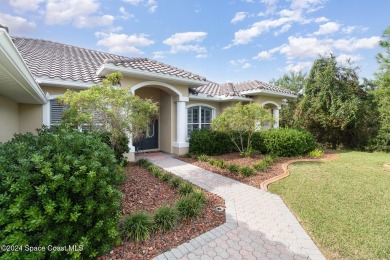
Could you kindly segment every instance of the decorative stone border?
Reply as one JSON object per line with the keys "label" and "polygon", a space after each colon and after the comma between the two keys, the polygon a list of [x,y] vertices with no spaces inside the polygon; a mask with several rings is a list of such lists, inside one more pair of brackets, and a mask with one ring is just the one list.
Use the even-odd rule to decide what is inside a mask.
{"label": "decorative stone border", "polygon": [[268,185],[269,185],[286,177],[290,175],[288,168],[289,165],[296,162],[307,162],[328,161],[336,159],[340,157],[340,154],[333,154],[327,158],[317,159],[301,159],[291,160],[287,162],[282,165],[283,173],[283,174],[276,176],[270,179],[264,181],[260,184],[260,188],[265,191],[268,191]]}

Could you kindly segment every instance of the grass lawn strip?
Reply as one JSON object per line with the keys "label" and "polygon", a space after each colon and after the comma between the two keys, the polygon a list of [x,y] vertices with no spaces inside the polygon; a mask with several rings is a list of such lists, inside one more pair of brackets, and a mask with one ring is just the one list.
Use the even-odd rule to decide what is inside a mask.
{"label": "grass lawn strip", "polygon": [[[224,207],[224,200],[216,195],[206,191],[207,198],[207,202],[201,215],[196,219],[190,219],[182,220],[178,225],[175,230],[164,233],[160,231],[153,233],[148,240],[136,243],[124,241],[122,244],[112,250],[109,254],[99,257],[99,259],[151,259],[155,256],[178,246],[208,231],[225,223],[225,214],[216,211],[215,207],[220,206]],[[134,164],[130,164],[127,169],[127,180],[122,186],[122,191],[124,195],[122,202],[123,207],[122,216],[141,210],[151,213],[156,209],[163,205],[174,205],[180,197],[178,189],[174,189],[170,183],[162,181],[147,170]]]}
{"label": "grass lawn strip", "polygon": [[389,154],[383,153],[343,152],[338,160],[326,162],[298,162],[288,168],[292,172],[289,177],[270,185],[269,190],[281,196],[328,259],[390,259],[390,168],[386,168],[382,165],[389,160]]}

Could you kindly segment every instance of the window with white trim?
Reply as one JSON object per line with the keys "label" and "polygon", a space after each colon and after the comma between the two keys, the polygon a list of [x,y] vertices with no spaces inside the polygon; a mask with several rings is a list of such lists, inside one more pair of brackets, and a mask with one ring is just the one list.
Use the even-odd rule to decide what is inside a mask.
{"label": "window with white trim", "polygon": [[191,134],[192,131],[200,129],[210,129],[211,127],[211,123],[213,115],[213,109],[209,107],[203,106],[194,106],[187,108],[187,137],[189,138]]}
{"label": "window with white trim", "polygon": [[51,101],[50,99],[50,125],[56,125],[60,123],[62,117],[62,113],[66,110],[66,107],[63,105],[58,103],[56,99],[52,99]]}

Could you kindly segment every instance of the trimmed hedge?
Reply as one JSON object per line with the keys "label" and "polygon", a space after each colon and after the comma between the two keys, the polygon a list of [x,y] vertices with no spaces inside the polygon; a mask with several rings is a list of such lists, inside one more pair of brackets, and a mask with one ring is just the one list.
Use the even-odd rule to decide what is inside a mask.
{"label": "trimmed hedge", "polygon": [[[92,134],[69,130],[59,130],[55,133],[42,130],[36,136],[30,133],[17,135],[10,141],[0,145],[0,244],[7,245],[46,247],[46,250],[36,252],[18,251],[0,252],[0,258],[11,259],[41,259],[94,258],[107,252],[120,241],[120,234],[118,228],[122,195],[118,187],[123,179],[122,168],[118,166],[114,153],[101,139]],[[74,245],[79,251],[70,250],[64,251],[51,251],[47,249],[49,245],[57,247],[68,247]]]}
{"label": "trimmed hedge", "polygon": [[[316,147],[315,137],[309,132],[305,130],[297,129],[282,128],[280,129],[273,129],[265,131],[259,131],[254,134],[252,138],[252,147],[254,150],[263,154],[271,154],[279,156],[302,156],[315,149]],[[225,154],[237,151],[234,145],[227,134],[217,132],[203,129],[191,132],[190,145],[190,151],[192,154],[213,155]]]}

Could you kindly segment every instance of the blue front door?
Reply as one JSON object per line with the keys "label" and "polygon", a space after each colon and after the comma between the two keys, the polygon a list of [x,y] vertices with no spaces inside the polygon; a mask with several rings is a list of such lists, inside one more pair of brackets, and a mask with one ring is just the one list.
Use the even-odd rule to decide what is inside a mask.
{"label": "blue front door", "polygon": [[136,151],[143,150],[158,149],[158,120],[155,120],[148,128],[143,138],[136,142],[134,144]]}

